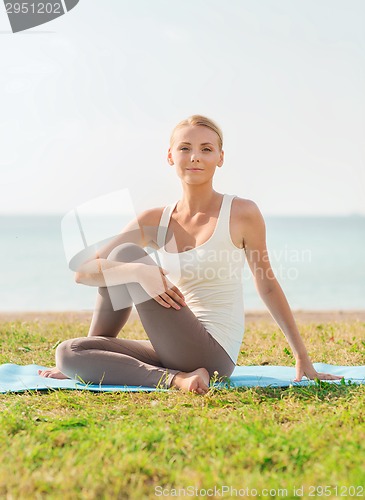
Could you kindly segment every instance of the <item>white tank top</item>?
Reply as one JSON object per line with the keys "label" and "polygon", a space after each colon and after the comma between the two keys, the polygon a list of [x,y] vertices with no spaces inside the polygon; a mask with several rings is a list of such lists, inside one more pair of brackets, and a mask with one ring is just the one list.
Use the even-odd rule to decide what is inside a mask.
{"label": "white tank top", "polygon": [[214,232],[206,242],[190,250],[178,253],[173,237],[169,244],[169,248],[174,245],[175,253],[165,250],[166,236],[170,236],[172,232],[168,228],[171,216],[177,202],[164,208],[157,233],[158,253],[161,266],[169,271],[167,278],[181,290],[188,306],[212,336],[226,351],[236,364],[244,332],[243,279],[243,270],[245,259],[245,251],[235,246],[230,235],[230,216],[232,200],[237,196],[224,194],[222,203]]}

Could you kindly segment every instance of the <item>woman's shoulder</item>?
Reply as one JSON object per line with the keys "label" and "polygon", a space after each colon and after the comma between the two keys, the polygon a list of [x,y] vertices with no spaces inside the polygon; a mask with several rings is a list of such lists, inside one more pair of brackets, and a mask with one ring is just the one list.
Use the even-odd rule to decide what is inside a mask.
{"label": "woman's shoulder", "polygon": [[237,240],[243,241],[243,247],[246,248],[248,241],[252,241],[252,237],[256,238],[258,234],[265,234],[265,223],[259,207],[253,200],[236,197],[233,199],[231,212],[233,233],[237,235]]}
{"label": "woman's shoulder", "polygon": [[149,226],[158,226],[164,209],[165,207],[163,206],[161,207],[156,207],[145,210],[138,214],[138,221],[144,225]]}
{"label": "woman's shoulder", "polygon": [[261,215],[258,205],[253,200],[249,199],[242,198],[235,196],[232,202],[232,217],[245,220],[255,218]]}
{"label": "woman's shoulder", "polygon": [[163,211],[165,207],[154,207],[143,211],[138,214],[134,224],[137,222],[142,234],[144,239],[145,245],[154,247],[157,243],[157,235],[160,222]]}

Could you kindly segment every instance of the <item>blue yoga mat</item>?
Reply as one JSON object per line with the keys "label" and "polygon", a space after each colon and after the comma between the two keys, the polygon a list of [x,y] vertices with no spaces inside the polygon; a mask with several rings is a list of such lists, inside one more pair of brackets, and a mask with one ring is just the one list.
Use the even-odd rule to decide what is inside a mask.
{"label": "blue yoga mat", "polygon": [[[0,393],[13,392],[21,392],[29,390],[68,389],[111,392],[116,391],[162,391],[166,389],[156,389],[151,387],[135,386],[91,385],[86,385],[74,380],[61,380],[42,377],[38,375],[38,369],[44,370],[48,367],[33,365],[22,366],[14,364],[2,364],[0,368]],[[295,375],[295,367],[290,367],[265,365],[267,366],[237,366],[230,378],[232,387],[287,387],[291,385],[300,386],[314,384],[315,382],[304,378],[301,382],[293,382]],[[365,384],[365,366],[338,366],[320,363],[313,363],[318,372],[322,372],[345,376],[345,383]],[[339,383],[342,381],[331,381],[331,383]]]}

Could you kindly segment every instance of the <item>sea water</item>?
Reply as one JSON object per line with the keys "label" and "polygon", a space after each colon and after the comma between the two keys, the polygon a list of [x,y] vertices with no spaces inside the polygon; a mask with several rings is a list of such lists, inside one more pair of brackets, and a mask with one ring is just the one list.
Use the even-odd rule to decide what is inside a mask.
{"label": "sea water", "polygon": [[[268,255],[272,267],[292,309],[329,310],[365,309],[365,216],[324,217],[266,217]],[[97,288],[78,284],[74,280],[74,272],[69,269],[69,255],[64,247],[65,238],[61,224],[63,215],[11,215],[0,217],[0,254],[1,260],[0,283],[0,311],[90,311],[94,308]],[[262,310],[267,309],[255,288],[249,266],[246,261],[243,276],[245,310]],[[128,221],[121,218],[110,223],[110,234],[118,233]],[[102,224],[105,235],[106,220]]]}

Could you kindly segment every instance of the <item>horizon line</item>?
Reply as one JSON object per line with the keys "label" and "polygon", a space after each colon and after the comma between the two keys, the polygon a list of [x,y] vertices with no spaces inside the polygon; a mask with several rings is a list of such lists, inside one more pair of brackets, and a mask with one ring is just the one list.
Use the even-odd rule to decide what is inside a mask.
{"label": "horizon line", "polygon": [[[361,217],[361,218],[365,217],[365,213],[358,212],[336,213],[314,213],[316,214],[308,213],[266,213],[262,211],[265,219],[265,217]],[[16,212],[0,213],[0,217],[13,216],[19,216],[17,217],[26,216],[32,217],[41,216],[55,216],[64,217],[69,211],[67,212]],[[103,217],[120,216],[133,216],[133,214],[124,214],[112,213],[110,214],[90,214],[90,216],[99,216]]]}

